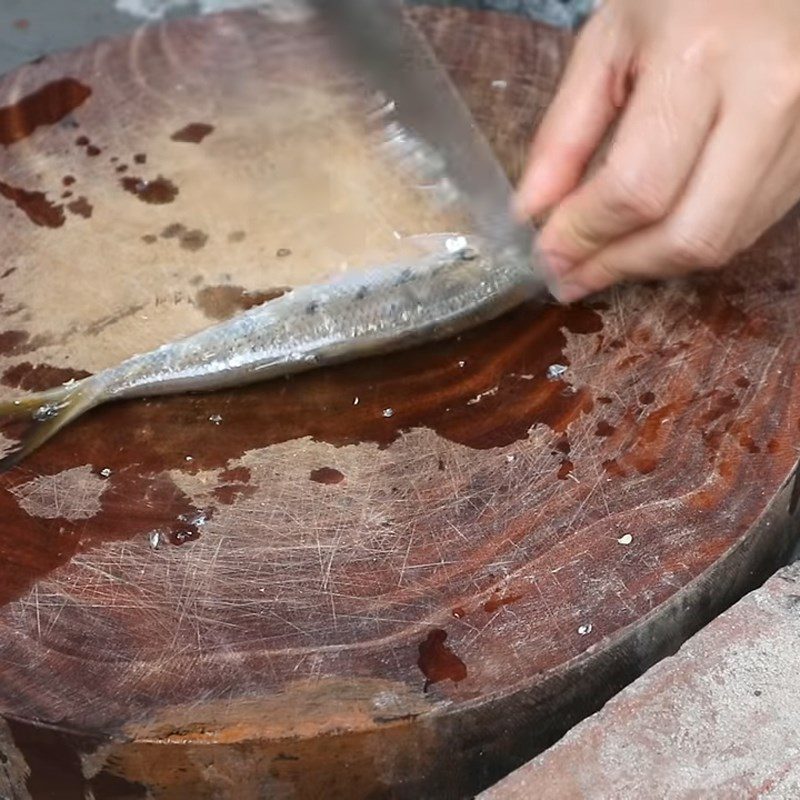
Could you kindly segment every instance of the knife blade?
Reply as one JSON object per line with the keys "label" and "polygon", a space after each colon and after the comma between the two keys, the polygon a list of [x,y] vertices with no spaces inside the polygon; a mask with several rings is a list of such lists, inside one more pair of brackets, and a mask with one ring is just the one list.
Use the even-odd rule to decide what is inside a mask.
{"label": "knife blade", "polygon": [[352,62],[363,70],[368,82],[390,102],[394,118],[441,160],[443,172],[454,186],[460,203],[466,210],[478,233],[500,253],[529,262],[537,277],[541,275],[535,264],[532,227],[515,222],[510,212],[512,188],[506,174],[463,100],[426,40],[407,17],[399,0],[310,0],[311,5],[328,25]]}

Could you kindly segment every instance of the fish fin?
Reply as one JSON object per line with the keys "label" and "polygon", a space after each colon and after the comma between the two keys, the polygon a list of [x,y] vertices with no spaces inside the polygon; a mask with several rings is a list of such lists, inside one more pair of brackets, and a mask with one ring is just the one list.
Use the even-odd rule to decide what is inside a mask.
{"label": "fish fin", "polygon": [[13,400],[0,402],[0,423],[27,418],[31,420],[18,447],[0,460],[0,473],[8,471],[48,440],[67,424],[102,401],[102,385],[92,377],[49,390]]}

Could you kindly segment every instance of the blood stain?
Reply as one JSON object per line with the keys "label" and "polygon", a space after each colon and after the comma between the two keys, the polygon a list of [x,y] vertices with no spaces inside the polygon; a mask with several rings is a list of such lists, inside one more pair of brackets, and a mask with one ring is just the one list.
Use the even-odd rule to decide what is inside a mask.
{"label": "blood stain", "polygon": [[209,135],[214,131],[214,126],[204,123],[190,123],[174,133],[170,137],[172,141],[186,143],[200,143]]}
{"label": "blood stain", "polygon": [[746,434],[742,434],[739,439],[739,443],[741,447],[751,453],[759,453],[761,448],[757,445],[752,437]]}
{"label": "blood stain", "polygon": [[457,619],[462,619],[466,614],[465,609],[459,606],[451,610],[452,616]]}
{"label": "blood stain", "polygon": [[213,495],[218,502],[225,505],[232,505],[237,499],[251,495],[256,491],[256,487],[249,484],[251,477],[251,473],[249,469],[245,467],[239,467],[226,470],[220,474],[219,479],[223,482],[214,490]]}
{"label": "blood stain", "polygon": [[558,471],[557,476],[560,480],[564,480],[570,477],[573,471],[574,467],[573,462],[567,459],[563,459],[561,463]]}
{"label": "blood stain", "polygon": [[329,485],[338,484],[345,480],[345,475],[337,469],[329,467],[322,467],[317,469],[312,470],[310,474],[310,480],[319,483]]}
{"label": "blood stain", "polygon": [[10,330],[0,333],[0,354],[7,355],[13,355],[18,348],[29,340],[29,336],[25,331],[15,330]]}
{"label": "blood stain", "polygon": [[166,533],[166,537],[169,542],[176,546],[180,546],[186,543],[194,541],[200,538],[200,529],[211,516],[204,512],[195,509],[191,512],[180,515],[175,523]]}
{"label": "blood stain", "polygon": [[610,459],[602,462],[603,469],[610,475],[614,477],[625,477],[627,473],[625,471],[620,465],[616,459]]}
{"label": "blood stain", "polygon": [[223,480],[227,482],[235,482],[245,484],[249,483],[252,477],[252,474],[250,469],[246,467],[236,467],[234,468],[228,469],[220,474],[220,480]]}
{"label": "blood stain", "polygon": [[596,436],[604,437],[608,437],[612,435],[616,430],[614,426],[613,426],[605,420],[600,420],[597,425],[595,432]]}
{"label": "blood stain", "polygon": [[172,223],[163,230],[161,234],[162,238],[169,239],[178,238],[180,241],[180,246],[184,249],[192,251],[196,251],[202,249],[208,241],[208,234],[198,229],[188,230],[182,223]]}
{"label": "blood stain", "polygon": [[426,679],[423,691],[426,692],[430,686],[444,680],[451,680],[456,683],[460,682],[467,677],[467,668],[463,661],[445,644],[448,636],[447,631],[440,629],[435,629],[430,632],[425,640],[419,644],[419,657],[417,663]]}
{"label": "blood stain", "polygon": [[145,164],[147,160],[147,155],[143,153],[139,153],[134,155],[133,159],[136,164]]}
{"label": "blood stain", "polygon": [[73,185],[76,181],[75,177],[71,175],[67,175],[62,178],[62,184],[66,187]]}
{"label": "blood stain", "polygon": [[499,592],[495,592],[483,605],[483,609],[488,613],[493,613],[502,607],[513,603],[521,599],[522,595],[512,595],[502,596]]}
{"label": "blood stain", "polygon": [[208,240],[208,234],[198,229],[193,229],[195,230],[186,231],[180,240],[180,245],[182,249],[193,251],[198,251],[204,247]]}
{"label": "blood stain", "polygon": [[703,422],[712,423],[724,415],[734,411],[740,406],[740,401],[732,394],[727,394],[720,397],[716,405],[702,417]]}
{"label": "blood stain", "polygon": [[0,181],[0,195],[15,203],[18,208],[25,213],[34,224],[44,227],[57,228],[63,225],[65,221],[64,207],[48,201],[45,193],[38,191],[29,191]]}
{"label": "blood stain", "polygon": [[52,125],[60,121],[85,102],[92,93],[89,87],[72,78],[65,78],[46,84],[36,91],[7,106],[0,108],[0,144],[6,147],[27,137],[40,126]]}
{"label": "blood stain", "polygon": [[58,386],[70,380],[78,380],[90,376],[88,372],[44,364],[34,365],[28,362],[22,362],[7,369],[3,374],[1,379],[3,384],[15,388],[32,391],[41,391]]}
{"label": "blood stain", "polygon": [[655,396],[653,392],[647,391],[640,395],[639,402],[643,405],[647,405],[652,404],[655,400]]}
{"label": "blood stain", "polygon": [[290,290],[286,287],[277,287],[273,289],[261,292],[251,292],[240,286],[212,286],[201,289],[196,296],[196,303],[209,318],[220,320],[227,319],[241,311],[249,309],[280,297]]}
{"label": "blood stain", "polygon": [[81,196],[67,205],[68,210],[72,213],[83,217],[87,219],[91,217],[93,212],[93,206],[89,202],[85,196]]}
{"label": "blood stain", "polygon": [[178,188],[169,180],[161,176],[151,180],[145,180],[139,177],[129,176],[121,179],[120,183],[126,191],[132,194],[145,203],[161,205],[173,202],[179,193]]}
{"label": "blood stain", "polygon": [[570,453],[571,447],[568,437],[565,435],[559,438],[554,444],[555,450],[567,456]]}
{"label": "blood stain", "polygon": [[178,237],[184,233],[186,229],[185,226],[180,223],[172,223],[163,229],[161,233],[161,238],[170,239]]}

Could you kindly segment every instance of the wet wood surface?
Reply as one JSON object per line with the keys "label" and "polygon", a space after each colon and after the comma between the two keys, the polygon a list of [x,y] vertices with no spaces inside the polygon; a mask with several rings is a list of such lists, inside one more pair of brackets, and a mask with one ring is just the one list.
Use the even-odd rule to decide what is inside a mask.
{"label": "wet wood surface", "polygon": [[[93,411],[0,480],[0,791],[18,798],[108,798],[467,797],[521,763],[741,593],[783,557],[794,536],[793,470],[798,436],[798,220],[792,215],[727,273],[659,286],[626,287],[567,310],[542,301],[446,343],[233,391],[118,404]],[[204,326],[286,289],[349,268],[366,254],[417,246],[414,236],[456,224],[397,181],[373,155],[344,87],[352,84],[312,21],[240,12],[152,27],[127,40],[103,43],[24,67],[0,83],[0,377],[3,396],[63,382]],[[518,175],[531,133],[550,97],[570,46],[566,36],[519,19],[480,11],[417,9],[415,13],[513,177]]]}

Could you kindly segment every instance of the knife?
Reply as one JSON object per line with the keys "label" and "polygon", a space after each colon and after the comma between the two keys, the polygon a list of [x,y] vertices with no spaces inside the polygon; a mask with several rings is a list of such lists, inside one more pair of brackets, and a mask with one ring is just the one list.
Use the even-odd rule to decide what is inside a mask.
{"label": "knife", "polygon": [[507,176],[466,105],[425,39],[406,16],[400,0],[310,0],[311,5],[329,26],[352,62],[363,70],[367,81],[389,101],[393,116],[412,135],[408,141],[421,140],[426,152],[435,154],[449,183],[453,186],[459,202],[466,210],[476,230],[500,256],[524,259],[540,277],[533,248],[532,227],[516,223],[510,212],[512,189]]}

